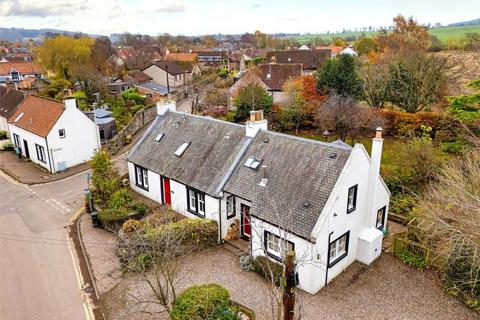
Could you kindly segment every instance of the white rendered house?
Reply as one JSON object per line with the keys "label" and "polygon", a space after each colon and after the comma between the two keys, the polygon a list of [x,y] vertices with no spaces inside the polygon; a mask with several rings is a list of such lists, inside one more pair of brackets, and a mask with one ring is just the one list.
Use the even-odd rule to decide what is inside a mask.
{"label": "white rendered house", "polygon": [[100,149],[100,139],[97,126],[84,113],[77,109],[76,99],[66,99],[64,103],[33,95],[31,95],[24,99],[15,112],[8,120],[12,143],[21,150],[22,157],[29,158],[33,162],[53,173],[63,171],[71,167],[90,160],[96,150]]}
{"label": "white rendered house", "polygon": [[382,145],[381,128],[377,129],[370,156],[361,143],[352,147],[340,141],[329,143],[315,141],[269,131],[261,111],[252,111],[250,120],[245,126],[193,115],[175,112],[175,105],[157,106],[160,114],[128,156],[130,183],[133,189],[160,203],[171,205],[173,209],[187,216],[214,219],[219,223],[219,236],[224,239],[232,225],[239,221],[241,237],[250,243],[250,255],[266,255],[273,260],[281,261],[286,250],[295,250],[298,287],[310,293],[315,293],[356,260],[366,264],[372,263],[381,253],[383,233],[386,227],[390,193],[379,174]]}

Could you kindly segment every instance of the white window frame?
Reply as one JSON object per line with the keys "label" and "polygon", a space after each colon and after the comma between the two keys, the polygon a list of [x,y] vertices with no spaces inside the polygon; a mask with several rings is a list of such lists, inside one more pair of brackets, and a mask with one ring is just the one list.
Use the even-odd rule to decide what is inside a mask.
{"label": "white window frame", "polygon": [[[378,210],[377,211],[376,224],[376,228],[382,231],[384,229],[385,225],[386,207],[387,206],[385,206]],[[379,225],[379,219],[381,213],[381,222]]]}
{"label": "white window frame", "polygon": [[148,191],[149,190],[148,177],[148,171],[147,169],[137,165],[134,166],[135,172],[135,176],[136,178],[135,183],[136,181],[136,186]]}
{"label": "white window frame", "polygon": [[197,196],[196,192],[192,189],[188,189],[189,205],[189,209],[196,212],[197,210]]}
{"label": "white window frame", "polygon": [[36,144],[35,145],[37,158],[40,162],[45,163],[46,163],[46,161],[45,148],[43,146]]}
{"label": "white window frame", "polygon": [[184,141],[180,147],[174,152],[175,156],[181,157],[183,155],[190,144],[190,142],[188,141]]}
{"label": "white window frame", "polygon": [[281,260],[284,256],[286,251],[293,250],[294,252],[294,243],[285,239],[283,239],[279,236],[275,234],[268,231],[264,230],[264,243],[266,252],[268,256],[277,260]]}
{"label": "white window frame", "polygon": [[348,231],[333,241],[329,243],[328,252],[328,266],[331,267],[340,261],[345,257],[348,255],[349,236],[350,232],[351,231]]}
{"label": "white window frame", "polygon": [[22,146],[20,144],[20,136],[18,134],[14,133],[13,134],[14,145],[17,147],[18,147]]}
{"label": "white window frame", "polygon": [[198,207],[198,213],[205,215],[205,194],[201,193],[197,193]]}
{"label": "white window frame", "polygon": [[356,210],[357,203],[358,185],[359,184],[356,184],[348,189],[347,202],[347,213],[350,213]]}
{"label": "white window frame", "polygon": [[236,209],[235,196],[233,195],[229,195],[231,196],[227,196],[226,201],[226,211],[227,219],[230,219],[235,217],[236,215]]}

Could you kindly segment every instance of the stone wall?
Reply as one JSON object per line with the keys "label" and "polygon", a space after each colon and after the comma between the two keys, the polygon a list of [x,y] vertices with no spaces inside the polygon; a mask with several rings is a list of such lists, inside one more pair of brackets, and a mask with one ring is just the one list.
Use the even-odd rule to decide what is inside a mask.
{"label": "stone wall", "polygon": [[120,148],[126,144],[126,138],[132,136],[145,125],[155,118],[157,114],[156,106],[155,105],[147,107],[137,112],[134,116],[131,122],[120,131],[116,136],[109,140],[102,142],[102,148],[111,154],[116,154]]}

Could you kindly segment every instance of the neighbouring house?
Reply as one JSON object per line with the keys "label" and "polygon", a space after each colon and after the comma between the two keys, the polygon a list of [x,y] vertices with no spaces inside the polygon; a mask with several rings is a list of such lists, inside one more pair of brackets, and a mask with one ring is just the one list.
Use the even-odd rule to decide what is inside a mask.
{"label": "neighbouring house", "polygon": [[266,53],[266,62],[286,63],[295,64],[301,64],[303,68],[303,73],[307,74],[311,74],[327,59],[331,58],[331,51],[328,49],[324,49],[322,50],[300,50],[278,51],[271,51]]}
{"label": "neighbouring house", "polygon": [[143,46],[135,47],[123,47],[119,48],[108,58],[107,62],[112,65],[116,68],[121,68],[134,69],[143,68],[153,62],[162,58],[162,53],[160,47],[156,46],[148,45]]}
{"label": "neighbouring house", "polygon": [[252,111],[250,120],[245,126],[205,117],[176,112],[174,104],[157,105],[158,116],[128,156],[128,169],[131,188],[139,193],[160,203],[171,206],[174,210],[188,217],[212,219],[218,222],[220,240],[231,238],[233,233],[249,242],[249,251],[252,256],[266,255],[274,261],[280,261],[286,250],[295,250],[296,258],[297,287],[313,294],[323,287],[356,260],[368,265],[381,255],[383,237],[386,227],[390,194],[379,173],[383,141],[380,127],[372,143],[372,151],[370,156],[361,143],[351,147],[341,141],[327,143],[269,131],[262,111]]}
{"label": "neighbouring house", "polygon": [[0,85],[5,84],[9,82],[17,83],[23,80],[28,77],[42,78],[44,74],[43,68],[39,65],[33,62],[0,62]]}
{"label": "neighbouring house", "polygon": [[198,54],[193,52],[186,52],[172,53],[168,51],[165,57],[165,61],[169,61],[186,62],[197,62],[198,60]]}
{"label": "neighbouring house", "polygon": [[13,89],[8,88],[4,86],[0,86],[0,131],[6,131],[8,136],[10,137],[8,123],[8,119],[17,109],[20,104],[24,99],[24,95],[21,91]]}
{"label": "neighbouring house", "polygon": [[116,123],[112,111],[108,110],[105,108],[94,108],[94,111],[82,112],[97,125],[99,132],[99,136],[101,141],[105,140],[109,140],[113,138],[117,134],[116,129]]}
{"label": "neighbouring house", "polygon": [[357,52],[350,47],[348,47],[343,50],[342,50],[340,54],[347,54],[352,56],[356,56],[358,55]]}
{"label": "neighbouring house", "polygon": [[229,89],[229,109],[232,109],[234,99],[240,89],[253,81],[258,84],[268,91],[272,98],[274,104],[281,104],[289,101],[289,97],[283,92],[283,85],[288,79],[301,76],[302,72],[302,64],[282,63],[266,63],[258,65],[242,73],[241,76]]}
{"label": "neighbouring house", "polygon": [[75,98],[67,99],[62,103],[58,101],[45,98],[34,95],[30,95],[24,99],[17,109],[10,117],[8,121],[13,144],[21,149],[21,155],[52,173],[64,171],[69,168],[87,161],[93,156],[94,152],[100,148],[100,139],[97,126],[81,111],[77,107]]}
{"label": "neighbouring house", "polygon": [[179,95],[177,93],[177,89],[172,87],[168,88],[165,86],[150,81],[148,82],[136,85],[135,86],[138,90],[140,94],[147,96],[149,104],[150,103],[164,102],[166,101],[179,99]]}
{"label": "neighbouring house", "polygon": [[152,78],[140,70],[131,70],[133,71],[128,71],[123,77],[125,81],[126,82],[134,85],[146,83],[152,80]]}
{"label": "neighbouring house", "polygon": [[190,82],[191,78],[191,73],[185,68],[184,68],[178,63],[174,61],[160,61],[151,65],[142,71],[151,78],[153,82],[169,88],[173,88],[177,89],[184,86]]}
{"label": "neighbouring house", "polygon": [[197,53],[198,61],[202,66],[211,67],[221,67],[226,65],[228,60],[227,53],[224,51],[198,51],[200,52],[195,52]]}
{"label": "neighbouring house", "polygon": [[132,70],[121,76],[111,79],[107,86],[110,94],[117,96],[132,87],[139,84],[143,84],[148,82],[152,80],[148,75],[139,70]]}
{"label": "neighbouring house", "polygon": [[299,50],[310,50],[312,49],[305,44],[301,45],[298,49]]}
{"label": "neighbouring house", "polygon": [[[314,49],[319,50],[331,50],[331,56],[332,58],[335,57],[340,54],[345,53],[343,52],[347,49],[345,47],[341,46],[319,46]],[[347,53],[349,52],[344,52]]]}
{"label": "neighbouring house", "polygon": [[23,91],[26,95],[33,94],[37,94],[44,89],[49,86],[50,82],[48,78],[38,78],[30,76],[25,78],[17,84],[17,89]]}
{"label": "neighbouring house", "polygon": [[122,77],[112,78],[111,81],[107,84],[108,90],[108,92],[112,95],[117,96],[127,90],[131,87],[131,84],[123,79]]}

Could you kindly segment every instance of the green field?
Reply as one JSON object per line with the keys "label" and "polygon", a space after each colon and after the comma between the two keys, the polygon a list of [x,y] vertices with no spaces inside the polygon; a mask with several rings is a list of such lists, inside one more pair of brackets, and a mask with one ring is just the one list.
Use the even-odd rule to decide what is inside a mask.
{"label": "green field", "polygon": [[[480,25],[474,25],[470,26],[462,26],[446,27],[436,28],[429,30],[430,34],[437,36],[442,42],[453,41],[459,40],[464,37],[465,33],[480,33]],[[330,40],[336,37],[353,37],[351,36],[359,37],[363,33],[368,37],[374,36],[378,32],[370,32],[354,32],[341,33],[319,34],[312,34],[296,36],[295,39],[303,44],[310,42],[316,38],[321,38],[325,40]]]}

